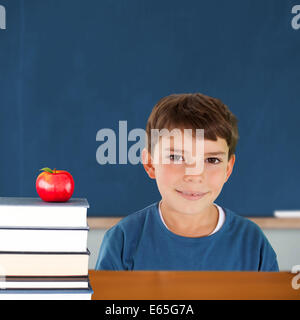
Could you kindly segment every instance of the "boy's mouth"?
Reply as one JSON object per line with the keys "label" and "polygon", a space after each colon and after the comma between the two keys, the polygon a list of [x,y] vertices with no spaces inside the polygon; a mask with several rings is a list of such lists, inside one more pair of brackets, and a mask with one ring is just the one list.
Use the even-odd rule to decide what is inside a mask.
{"label": "boy's mouth", "polygon": [[183,197],[186,199],[191,200],[196,200],[200,199],[208,193],[208,192],[203,193],[201,192],[186,191],[182,191],[175,189],[177,193],[178,193]]}

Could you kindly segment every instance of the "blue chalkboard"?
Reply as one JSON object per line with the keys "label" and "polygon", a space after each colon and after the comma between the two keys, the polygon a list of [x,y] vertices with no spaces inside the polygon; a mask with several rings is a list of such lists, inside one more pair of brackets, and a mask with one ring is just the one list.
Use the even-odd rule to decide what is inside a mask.
{"label": "blue chalkboard", "polygon": [[118,132],[119,121],[127,121],[127,129],[143,128],[154,105],[161,97],[174,93],[199,92],[219,98],[230,107],[239,119],[240,141],[236,151],[237,160],[233,173],[216,202],[246,216],[270,216],[275,209],[299,209],[300,151],[299,143],[300,91],[300,71],[299,67],[300,35],[297,13],[292,11],[296,1],[278,0],[179,1],[113,0],[0,0],[0,5],[6,8],[6,29],[0,30],[0,196],[36,196],[35,181],[40,168],[47,167],[69,170],[75,178],[74,197],[86,197],[90,203],[89,216],[123,216],[140,209],[160,199],[155,181],[149,179],[141,165],[123,164],[100,165],[95,158],[100,142],[95,139],[99,129],[108,128]]}

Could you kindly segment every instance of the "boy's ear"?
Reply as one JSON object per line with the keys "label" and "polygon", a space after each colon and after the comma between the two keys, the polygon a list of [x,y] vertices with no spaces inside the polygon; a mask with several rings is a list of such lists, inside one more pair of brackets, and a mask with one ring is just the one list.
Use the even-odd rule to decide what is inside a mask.
{"label": "boy's ear", "polygon": [[229,178],[233,170],[234,165],[236,157],[235,158],[235,154],[233,154],[230,158],[227,165],[226,177],[225,181],[226,183]]}
{"label": "boy's ear", "polygon": [[151,179],[155,179],[155,169],[153,165],[151,156],[147,149],[145,147],[142,151],[142,161],[144,168],[148,175]]}

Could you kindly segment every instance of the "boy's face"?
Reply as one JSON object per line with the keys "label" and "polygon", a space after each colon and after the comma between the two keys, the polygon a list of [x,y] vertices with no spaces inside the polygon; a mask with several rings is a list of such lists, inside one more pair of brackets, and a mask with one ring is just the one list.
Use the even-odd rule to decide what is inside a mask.
{"label": "boy's face", "polygon": [[155,179],[165,207],[175,212],[187,214],[197,214],[209,210],[220,193],[224,184],[228,179],[232,171],[235,160],[234,154],[228,162],[228,153],[229,149],[225,139],[218,138],[217,141],[205,140],[200,141],[190,135],[188,137],[182,133],[178,135],[161,137],[155,146],[153,159],[145,148],[142,155],[144,167],[151,179]]}

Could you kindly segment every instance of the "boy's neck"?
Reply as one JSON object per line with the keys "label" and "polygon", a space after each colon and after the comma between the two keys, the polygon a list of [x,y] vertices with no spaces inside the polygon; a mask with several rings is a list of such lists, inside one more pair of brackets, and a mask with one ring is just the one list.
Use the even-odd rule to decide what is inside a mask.
{"label": "boy's neck", "polygon": [[204,211],[198,214],[194,215],[190,215],[178,212],[169,208],[162,200],[160,203],[160,209],[165,223],[169,230],[178,235],[188,237],[202,237],[207,236],[213,232],[217,226],[218,220],[219,215],[218,208],[213,204]]}

